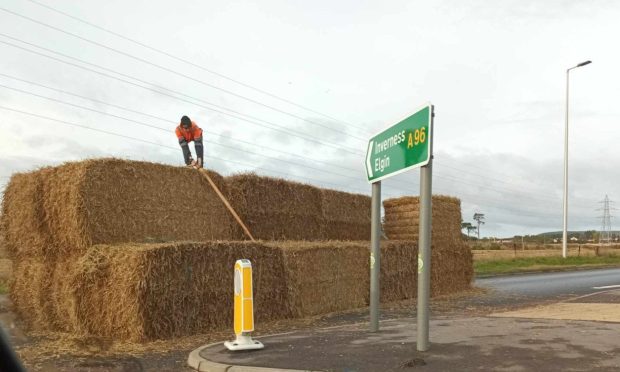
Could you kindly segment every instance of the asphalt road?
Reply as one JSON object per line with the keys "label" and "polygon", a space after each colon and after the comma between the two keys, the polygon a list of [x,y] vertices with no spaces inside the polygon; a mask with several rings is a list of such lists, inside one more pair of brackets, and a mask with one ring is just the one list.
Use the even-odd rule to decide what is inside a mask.
{"label": "asphalt road", "polygon": [[615,288],[620,288],[620,268],[606,269],[584,270],[577,271],[529,274],[523,274],[476,279],[475,286],[492,289],[497,295],[515,295],[515,297],[546,298],[560,297],[571,295],[584,295],[613,288],[608,286],[619,286]]}

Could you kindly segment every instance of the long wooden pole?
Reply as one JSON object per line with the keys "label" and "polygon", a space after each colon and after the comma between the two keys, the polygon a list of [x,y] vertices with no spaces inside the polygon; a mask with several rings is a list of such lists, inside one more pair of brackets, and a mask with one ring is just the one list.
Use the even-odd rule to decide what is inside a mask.
{"label": "long wooden pole", "polygon": [[199,169],[199,171],[203,176],[209,183],[219,197],[242,228],[247,236],[249,237],[252,242],[256,241],[255,240],[249,230],[235,211],[226,198],[221,192],[214,182],[212,180],[205,169]]}

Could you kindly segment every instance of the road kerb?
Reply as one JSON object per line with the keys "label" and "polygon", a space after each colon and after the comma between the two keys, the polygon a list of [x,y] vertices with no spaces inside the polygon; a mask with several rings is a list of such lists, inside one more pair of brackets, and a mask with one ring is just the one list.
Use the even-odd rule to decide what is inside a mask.
{"label": "road kerb", "polygon": [[321,372],[319,371],[315,371],[291,369],[285,369],[265,367],[241,366],[226,364],[215,362],[206,359],[200,355],[201,351],[207,348],[222,344],[219,342],[201,346],[190,353],[187,362],[190,367],[200,372]]}
{"label": "road kerb", "polygon": [[208,360],[202,357],[200,353],[203,349],[220,344],[215,342],[214,344],[210,344],[204,345],[192,351],[189,355],[187,363],[192,368],[200,372],[228,372],[231,367],[231,365],[214,362]]}

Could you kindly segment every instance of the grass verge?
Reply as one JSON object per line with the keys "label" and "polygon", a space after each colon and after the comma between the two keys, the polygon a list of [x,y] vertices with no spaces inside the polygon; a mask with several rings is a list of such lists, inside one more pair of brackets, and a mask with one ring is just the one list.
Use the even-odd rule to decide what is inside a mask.
{"label": "grass verge", "polygon": [[611,256],[589,257],[569,257],[565,258],[559,257],[537,257],[495,260],[474,262],[474,269],[476,276],[485,276],[499,274],[524,272],[579,268],[595,267],[599,266],[616,265],[620,266],[620,256],[610,255]]}

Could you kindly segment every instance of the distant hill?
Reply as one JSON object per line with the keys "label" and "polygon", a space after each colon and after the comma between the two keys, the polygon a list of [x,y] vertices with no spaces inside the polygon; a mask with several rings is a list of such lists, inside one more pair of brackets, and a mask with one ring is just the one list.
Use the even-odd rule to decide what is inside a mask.
{"label": "distant hill", "polygon": [[[523,237],[525,241],[532,242],[550,242],[554,239],[559,239],[561,240],[563,233],[562,231],[552,231],[550,232],[546,232],[534,235],[524,235]],[[593,237],[599,234],[599,232],[595,230],[584,230],[586,231],[569,230],[567,234],[569,238],[575,237],[582,241],[587,241],[595,238]],[[620,238],[620,230],[613,230],[609,233],[611,233],[612,238]],[[514,238],[521,239],[521,236],[510,237],[503,238],[500,240],[510,240]]]}
{"label": "distant hill", "polygon": [[[598,231],[594,230],[580,231],[569,231],[571,230],[567,231],[567,235],[570,236],[584,237]],[[549,232],[541,233],[535,236],[541,237],[552,238],[561,238],[564,232],[560,231],[555,231],[553,232]],[[616,235],[620,234],[620,230],[612,230],[611,233],[612,235]]]}
{"label": "distant hill", "polygon": [[[553,236],[562,236],[563,232],[561,231],[552,231],[554,232],[549,232],[541,233],[535,236],[548,236],[546,237]],[[585,235],[586,231],[572,231],[570,230],[566,232],[569,234],[578,235]]]}

